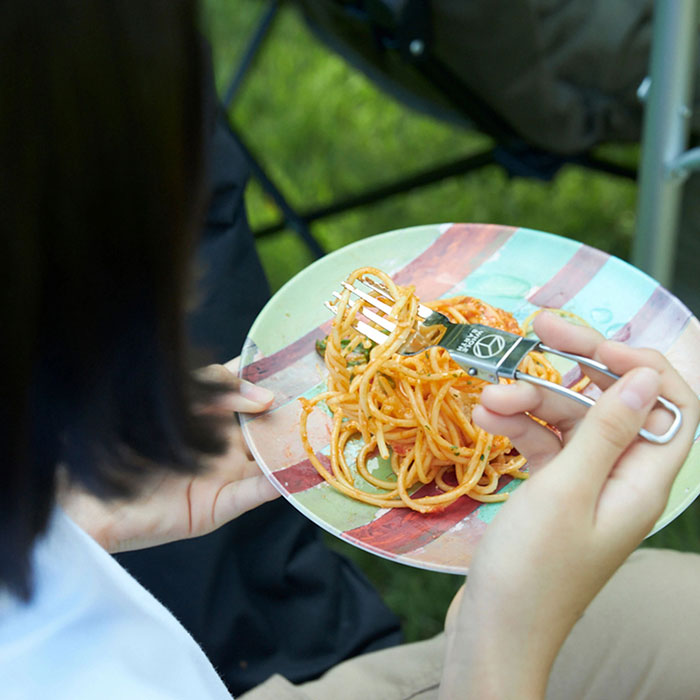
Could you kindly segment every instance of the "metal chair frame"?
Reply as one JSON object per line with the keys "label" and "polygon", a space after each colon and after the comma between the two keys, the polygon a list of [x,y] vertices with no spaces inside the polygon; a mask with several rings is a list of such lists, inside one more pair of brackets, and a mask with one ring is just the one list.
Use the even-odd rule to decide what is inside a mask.
{"label": "metal chair frame", "polygon": [[663,285],[670,286],[673,279],[680,201],[683,184],[692,171],[700,170],[700,147],[687,150],[690,122],[698,31],[698,0],[655,0],[650,76],[640,86],[640,98],[646,102],[642,140],[635,235],[632,256],[632,263],[649,274]]}

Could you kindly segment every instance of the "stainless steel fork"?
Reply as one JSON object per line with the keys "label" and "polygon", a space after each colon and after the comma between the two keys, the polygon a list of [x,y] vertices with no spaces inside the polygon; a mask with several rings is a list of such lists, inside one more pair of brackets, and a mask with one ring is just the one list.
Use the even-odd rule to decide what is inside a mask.
{"label": "stainless steel fork", "polygon": [[[444,326],[446,331],[436,343],[429,342],[418,332],[413,333],[398,351],[402,355],[415,355],[437,346],[444,348],[453,360],[471,376],[492,383],[498,383],[501,378],[525,381],[540,386],[590,407],[596,403],[593,399],[563,386],[518,370],[518,366],[528,353],[534,351],[550,353],[565,358],[615,379],[620,377],[603,364],[587,357],[562,351],[548,346],[535,339],[530,339],[502,330],[479,324],[455,324],[444,315],[419,303],[418,312],[423,327]],[[360,300],[350,300],[350,306],[362,305],[358,312],[368,320],[356,319],[353,325],[356,330],[377,344],[385,342],[388,337],[380,328],[392,333],[397,323],[391,318],[392,307],[380,299],[349,283],[343,282],[343,287]],[[660,395],[657,401],[673,415],[671,426],[662,434],[656,434],[642,428],[639,433],[644,439],[657,444],[664,444],[670,441],[679,430],[682,420],[680,408]],[[364,278],[361,283],[388,300],[392,298],[387,288]],[[326,307],[336,314],[336,305],[326,302]],[[342,296],[338,292],[333,292],[337,300]],[[367,322],[375,323],[378,328]]]}

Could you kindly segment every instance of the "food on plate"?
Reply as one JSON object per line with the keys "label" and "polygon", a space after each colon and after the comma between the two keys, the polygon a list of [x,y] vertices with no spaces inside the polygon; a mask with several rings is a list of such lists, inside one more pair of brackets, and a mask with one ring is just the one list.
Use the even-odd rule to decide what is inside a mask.
{"label": "food on plate", "polygon": [[[526,479],[525,461],[506,437],[491,435],[472,423],[471,415],[486,382],[472,377],[452,360],[445,349],[435,346],[413,357],[397,354],[395,342],[374,343],[353,328],[358,307],[352,308],[349,290],[343,291],[336,304],[336,315],[329,336],[316,344],[328,371],[327,390],[309,399],[301,398],[300,432],[303,443],[312,465],[327,482],[349,497],[380,507],[406,507],[424,513],[440,510],[465,495],[482,502],[503,501],[508,495],[497,492],[502,475]],[[524,335],[513,315],[470,296],[460,296],[421,303],[459,323],[477,323]],[[354,271],[347,279],[350,284],[369,275],[386,288],[388,294],[371,293],[392,306],[391,316],[402,329],[419,329],[418,302],[412,287],[397,286],[388,275],[378,269],[367,267]],[[323,464],[307,437],[307,420],[319,404],[324,404],[333,416],[330,440],[329,468]],[[521,371],[559,383],[562,377],[542,353],[532,352],[520,364]],[[391,464],[391,472],[386,479],[373,474],[368,459],[377,453]],[[361,440],[353,471],[348,449],[355,439]]]}

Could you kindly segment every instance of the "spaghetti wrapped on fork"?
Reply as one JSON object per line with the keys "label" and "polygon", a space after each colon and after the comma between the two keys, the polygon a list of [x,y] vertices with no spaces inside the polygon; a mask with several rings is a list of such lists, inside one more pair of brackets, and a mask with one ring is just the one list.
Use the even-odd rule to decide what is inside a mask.
{"label": "spaghetti wrapped on fork", "polygon": [[[352,302],[349,289],[338,295],[334,310],[337,316],[326,340],[324,358],[328,370],[327,390],[310,400],[302,398],[301,437],[311,462],[324,479],[347,496],[381,507],[406,507],[425,513],[443,508],[464,495],[484,502],[505,500],[506,495],[497,493],[501,475],[526,479],[525,459],[516,452],[507,438],[488,434],[473,423],[470,417],[486,382],[472,376],[453,361],[445,349],[436,346],[410,357],[398,352],[420,326],[419,303],[412,287],[400,287],[384,272],[368,267],[356,270],[348,278],[349,285],[372,275],[386,290],[386,295],[374,290],[370,295],[391,305],[392,329],[381,344],[375,344],[355,328],[362,305]],[[471,297],[462,296],[424,304],[456,323],[477,323],[523,335],[515,319],[508,313]],[[333,415],[329,460],[330,468],[321,463],[306,435],[308,415],[323,401]],[[532,352],[523,361],[523,371],[558,383],[561,377],[543,354]],[[392,474],[386,479],[372,474],[367,460],[376,453],[390,462]],[[353,438],[364,442],[355,461],[355,473],[346,459],[346,449]],[[439,326],[427,332],[439,334]]]}

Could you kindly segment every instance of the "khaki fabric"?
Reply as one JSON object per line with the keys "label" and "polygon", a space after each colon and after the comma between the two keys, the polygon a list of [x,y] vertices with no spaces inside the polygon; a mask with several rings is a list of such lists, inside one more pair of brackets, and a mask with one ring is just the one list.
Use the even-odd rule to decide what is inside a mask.
{"label": "khaki fabric", "polygon": [[[606,140],[637,140],[640,135],[643,109],[635,92],[648,71],[652,23],[653,0],[430,0],[430,54],[527,142],[557,153],[578,153]],[[407,103],[416,105],[411,96],[424,100],[424,110],[469,121],[470,113],[459,113],[444,93],[397,51],[380,48],[375,29],[361,14],[350,11],[346,0],[297,0],[312,26],[333,46],[375,81]],[[359,3],[369,9],[384,6],[385,12],[375,15],[374,22],[390,27],[389,34],[393,37],[407,3],[403,0]]]}
{"label": "khaki fabric", "polygon": [[[633,554],[589,607],[570,635],[554,665],[546,700],[697,700],[700,696],[700,556],[670,551],[645,549]],[[279,675],[243,695],[240,700],[435,700],[438,696],[444,644],[444,635],[429,640],[368,654],[342,663],[317,680],[295,687]]]}
{"label": "khaki fabric", "polygon": [[330,670],[320,679],[295,687],[280,676],[275,676],[262,685],[246,693],[240,700],[371,700],[437,700],[444,652],[444,634],[429,640],[405,645],[368,654],[347,661]]}
{"label": "khaki fabric", "polygon": [[570,699],[581,700],[612,700],[633,698],[637,700],[697,700],[700,696],[700,555],[672,551],[643,549],[636,552],[616,574],[591,604],[566,641],[554,665],[547,696],[548,700]]}

